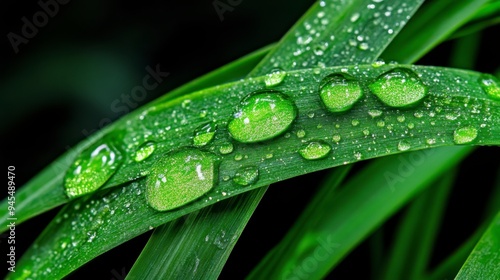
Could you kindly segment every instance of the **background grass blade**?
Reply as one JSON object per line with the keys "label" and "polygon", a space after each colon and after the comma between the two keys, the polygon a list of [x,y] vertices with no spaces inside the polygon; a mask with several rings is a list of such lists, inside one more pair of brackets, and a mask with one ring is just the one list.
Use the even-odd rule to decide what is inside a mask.
{"label": "background grass blade", "polygon": [[[315,226],[308,225],[307,239],[316,241],[303,246],[292,248],[288,253],[287,263],[279,267],[270,273],[270,278],[286,277],[299,277],[311,279],[321,279],[351,250],[365,237],[413,196],[427,186],[442,172],[450,168],[469,153],[470,148],[444,148],[423,151],[378,159],[365,168],[345,184],[336,196],[329,201],[330,206],[328,211],[333,213],[328,220],[323,220]],[[266,276],[269,270],[261,271],[258,266],[248,278],[257,279]],[[395,181],[391,180],[392,175],[401,176],[401,180]],[[411,158],[419,159],[417,164]],[[305,216],[299,220],[308,220]]]}
{"label": "background grass blade", "polygon": [[[331,66],[365,62],[373,62],[380,53],[402,27],[405,20],[415,12],[421,1],[416,1],[409,6],[400,1],[387,1],[383,4],[377,6],[369,1],[338,2],[333,1],[324,7],[317,2],[287,34],[273,51],[261,63],[250,75],[266,74],[273,67],[279,66],[281,70],[301,69],[310,66],[310,56],[319,58],[318,66]],[[185,251],[200,250],[200,246],[209,246],[201,241],[206,228],[212,229],[220,227],[220,231],[226,231],[226,223],[233,225],[239,223],[240,230],[233,227],[235,232],[241,232],[249,219],[241,219],[240,216],[251,217],[244,212],[253,212],[258,203],[244,203],[240,206],[227,207],[224,211],[228,213],[216,221],[204,220],[186,225],[192,233],[190,239],[186,240]],[[161,235],[153,235],[150,242],[151,246],[173,247],[177,248],[176,244],[170,242],[176,237],[167,238]],[[399,14],[393,19],[372,21],[384,10],[398,8]],[[165,258],[174,259],[182,258],[188,262],[196,262],[192,255],[182,257],[184,253],[176,249],[176,255],[169,250],[164,250]],[[368,46],[371,42],[372,46],[368,51],[352,43],[346,48],[345,41],[349,38],[355,40],[353,34],[348,34],[356,29],[355,34],[365,42],[358,43],[363,46]],[[151,262],[151,258],[157,257],[143,253],[134,265],[141,267]],[[205,257],[217,266],[226,259],[228,253],[219,255],[222,259],[218,259],[211,256]],[[130,278],[147,278],[150,274],[142,276],[140,269],[132,269]],[[169,226],[170,231],[162,230],[164,235],[176,235],[183,234],[183,230],[177,230]],[[252,193],[248,199],[259,200],[264,194],[266,190],[257,190],[255,198]],[[166,273],[176,269],[176,262],[165,260],[168,265],[175,265],[171,270],[164,266],[162,271]],[[388,33],[381,23],[388,24],[390,20],[396,25]],[[203,215],[207,215],[213,209],[209,207],[202,210]],[[341,50],[345,53],[354,53],[349,56],[345,55],[339,56],[337,52]],[[230,199],[246,201],[247,196]],[[216,270],[210,269],[206,272],[216,276]],[[229,244],[224,250],[230,252],[233,244]],[[168,277],[168,275],[155,275],[159,278]],[[299,51],[301,59],[297,58]],[[316,30],[313,37],[312,30]],[[149,243],[144,250],[148,250]],[[295,49],[293,53],[288,50]],[[309,46],[315,46],[314,50]],[[159,239],[157,243],[154,239]],[[197,270],[202,274],[202,270]],[[191,248],[187,247],[190,243]]]}
{"label": "background grass blade", "polygon": [[[417,60],[435,46],[446,39],[452,32],[462,25],[486,4],[489,0],[476,0],[472,1],[466,0],[443,0],[432,3],[432,5],[424,5],[417,13],[421,15],[415,15],[414,20],[409,21],[406,27],[406,32],[395,38],[394,43],[387,48],[382,56],[385,60],[392,61],[396,61],[400,63],[406,63]],[[397,46],[404,45],[410,40],[413,42],[420,42],[413,45],[407,45],[404,51],[399,51]],[[446,13],[447,17],[439,16]],[[425,45],[425,49],[420,47]],[[429,26],[433,28],[426,28]]]}
{"label": "background grass blade", "polygon": [[438,233],[446,203],[454,181],[456,171],[452,170],[447,172],[432,185],[421,194],[410,204],[408,209],[401,219],[401,222],[395,236],[395,240],[393,244],[387,260],[385,264],[385,274],[379,279],[423,279],[427,268],[434,243]]}
{"label": "background grass blade", "polygon": [[[252,209],[256,207],[246,207],[241,203],[252,203],[257,204],[260,200],[253,199],[265,190],[261,188],[203,209],[199,211],[183,217],[159,228],[153,234],[138,260],[128,275],[126,279],[164,279],[174,275],[180,279],[216,279],[231,251],[226,248],[234,246],[243,229],[239,220],[248,221],[254,211],[229,211],[235,216],[228,216],[227,209],[233,207],[240,209]],[[188,226],[197,223],[210,224],[214,227]],[[193,237],[201,238],[201,242],[194,242]],[[211,211],[203,211],[209,209]]]}
{"label": "background grass blade", "polygon": [[[422,0],[403,1],[399,0],[381,1],[376,2],[363,0],[343,1],[333,0],[335,1],[318,1],[281,41],[277,48],[273,50],[268,58],[263,60],[252,73],[260,75],[266,74],[276,68],[280,68],[284,70],[292,70],[318,67],[372,63],[392,40],[422,3]],[[388,13],[392,16],[381,16]],[[291,60],[290,54],[294,55]]]}
{"label": "background grass blade", "polygon": [[[300,138],[285,135],[263,145],[235,145],[233,154],[220,156],[219,178],[232,177],[239,166],[256,165],[261,171],[258,183],[245,188],[237,185],[231,181],[219,180],[218,186],[204,199],[198,200],[177,210],[163,213],[155,211],[146,204],[144,196],[144,179],[139,179],[130,185],[97,194],[91,199],[74,201],[62,213],[71,218],[52,223],[35,243],[39,248],[30,250],[24,259],[31,271],[45,271],[44,265],[49,265],[54,275],[58,271],[63,275],[97,255],[142,232],[185,214],[246,191],[295,176],[351,162],[400,152],[401,133],[408,133],[405,139],[411,150],[453,144],[454,130],[464,123],[479,129],[474,144],[498,144],[499,103],[489,99],[478,82],[479,74],[474,72],[431,67],[406,66],[416,72],[427,86],[430,94],[424,103],[429,105],[403,110],[384,107],[371,93],[347,114],[333,115],[325,112],[317,96],[310,94],[317,91],[318,82],[324,76],[344,69],[362,81],[371,81],[388,70],[401,66],[388,65],[383,67],[357,66],[296,71],[287,73],[286,79],[274,88],[288,94],[301,112],[291,131],[294,135],[299,130],[305,130],[307,134],[304,140],[322,139],[332,147],[332,158],[318,161],[305,161],[297,152],[303,144]],[[150,169],[152,164],[173,145],[177,147],[190,145],[192,133],[200,124],[198,111],[209,104],[217,104],[216,100],[224,96],[226,103],[217,108],[219,127],[224,128],[223,122],[231,115],[234,107],[246,94],[262,88],[265,83],[265,76],[204,90],[188,95],[182,99],[176,99],[131,116],[142,120],[137,127],[133,122],[122,123],[126,138],[133,139],[144,136],[149,124],[153,124],[158,120],[166,121],[173,111],[196,112],[191,123],[183,124],[178,120],[169,120],[172,125],[172,131],[165,134],[157,153],[134,169],[124,167],[116,172],[110,185]],[[57,253],[69,232],[72,237],[81,242],[87,240],[85,244],[80,244],[78,252],[70,251],[73,264],[59,269],[58,264],[69,257],[60,254],[51,259],[50,263],[42,262],[32,263],[29,259],[32,254],[52,255]],[[230,140],[222,128],[220,136],[206,148],[215,147]],[[74,210],[75,203],[94,203],[94,207]],[[93,214],[87,210],[103,214],[100,220],[110,223],[97,225]],[[117,210],[125,207],[119,215],[114,215],[103,209],[109,207]],[[452,89],[447,86],[449,81],[465,81]],[[383,113],[374,117],[368,112],[375,107]],[[249,157],[243,160],[234,159],[234,154],[243,154]],[[189,108],[183,108],[184,99],[191,100]],[[454,121],[445,117],[450,114],[459,114]],[[265,161],[270,150],[274,157]],[[363,130],[369,130],[371,134],[363,136]],[[80,225],[77,233],[72,223]],[[121,232],[120,238],[107,238],[116,235]],[[360,121],[355,125],[351,124],[353,119]],[[340,142],[334,135],[341,135]],[[484,105],[489,110],[480,110]],[[365,146],[363,153],[358,149]],[[58,231],[66,233],[59,236]],[[467,101],[468,107],[462,106]],[[125,144],[131,140],[124,139]],[[317,118],[311,117],[312,112]]]}
{"label": "background grass blade", "polygon": [[462,268],[457,275],[455,279],[496,279],[500,273],[500,266],[498,265],[500,262],[500,211],[493,220],[490,225],[477,244]]}

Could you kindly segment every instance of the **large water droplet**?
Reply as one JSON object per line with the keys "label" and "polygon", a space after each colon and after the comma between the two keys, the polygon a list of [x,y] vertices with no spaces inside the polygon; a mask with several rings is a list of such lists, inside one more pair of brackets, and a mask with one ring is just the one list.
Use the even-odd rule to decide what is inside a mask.
{"label": "large water droplet", "polygon": [[134,159],[136,162],[140,162],[144,160],[150,156],[154,151],[156,147],[155,143],[150,141],[143,144],[139,147],[135,153],[134,158]]}
{"label": "large water droplet", "polygon": [[316,159],[320,159],[326,157],[331,150],[331,147],[326,143],[322,141],[311,141],[303,146],[299,151],[299,154],[305,159],[312,160]]}
{"label": "large water droplet", "polygon": [[459,128],[454,131],[454,142],[457,144],[464,144],[469,143],[476,139],[477,135],[477,129],[473,127],[469,126]]}
{"label": "large water droplet", "polygon": [[228,125],[228,129],[232,137],[237,140],[244,143],[251,143],[271,139],[281,134],[287,130],[295,119],[297,115],[297,110],[294,103],[283,94],[277,91],[261,91],[253,93],[244,98],[241,103],[233,118]]}
{"label": "large water droplet", "polygon": [[215,123],[210,123],[203,125],[196,129],[193,140],[193,145],[198,147],[207,145],[213,138],[217,127]]}
{"label": "large water droplet", "polygon": [[275,69],[270,72],[270,73],[266,75],[265,79],[265,83],[267,87],[274,86],[279,84],[283,81],[286,76],[286,72],[281,69]]}
{"label": "large water droplet", "polygon": [[68,197],[72,198],[93,192],[102,186],[116,171],[122,162],[122,152],[114,142],[106,141],[91,146],[85,150],[80,154],[69,168],[65,175],[64,182],[65,191]]}
{"label": "large water droplet", "polygon": [[389,106],[400,108],[415,105],[427,95],[427,86],[425,86],[419,77],[411,70],[404,68],[396,68],[383,74],[376,79],[377,80],[369,85],[370,90],[384,103]]}
{"label": "large water droplet", "polygon": [[152,170],[146,181],[146,198],[151,207],[157,210],[162,211],[170,210],[186,204],[200,197],[212,189],[217,175],[217,167],[218,159],[213,153],[205,152],[192,148],[184,148],[170,153],[159,159],[152,167]]}
{"label": "large water droplet", "polygon": [[343,73],[338,73],[336,74],[331,74],[323,79],[320,84],[320,96],[327,109],[332,112],[343,112],[348,110],[364,95],[359,81],[350,75]]}
{"label": "large water droplet", "polygon": [[238,169],[233,178],[234,182],[240,185],[245,186],[255,183],[258,179],[259,175],[259,171],[257,167],[255,166],[248,166]]}
{"label": "large water droplet", "polygon": [[480,78],[479,82],[486,93],[487,93],[489,97],[493,99],[500,100],[500,82],[493,76],[489,74],[483,74]]}

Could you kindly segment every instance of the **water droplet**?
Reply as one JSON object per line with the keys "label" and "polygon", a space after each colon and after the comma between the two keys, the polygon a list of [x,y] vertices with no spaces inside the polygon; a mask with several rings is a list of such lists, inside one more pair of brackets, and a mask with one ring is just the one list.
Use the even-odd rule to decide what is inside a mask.
{"label": "water droplet", "polygon": [[491,98],[496,100],[500,100],[500,82],[493,76],[489,74],[483,74],[480,78],[480,83],[483,89],[488,95]]}
{"label": "water droplet", "polygon": [[232,152],[234,148],[232,143],[228,142],[227,143],[223,143],[219,148],[219,152],[222,154],[228,154]]}
{"label": "water droplet", "polygon": [[368,136],[370,133],[371,132],[367,129],[365,129],[361,132],[363,132],[364,136]]}
{"label": "water droplet", "polygon": [[218,161],[217,157],[213,153],[205,152],[192,148],[185,148],[171,152],[158,160],[152,167],[151,174],[147,177],[146,186],[146,198],[151,207],[157,210],[162,211],[170,210],[186,204],[202,196],[213,188],[217,171],[216,165]]}
{"label": "water droplet", "polygon": [[384,103],[389,106],[398,108],[411,106],[414,105],[423,99],[427,94],[427,88],[416,74],[411,70],[404,68],[396,68],[383,74],[377,78],[375,82],[371,83],[369,87],[374,94]]}
{"label": "water droplet", "polygon": [[326,157],[331,150],[331,147],[326,143],[322,141],[311,141],[303,146],[299,151],[299,154],[305,159],[312,160],[316,159],[320,159]]}
{"label": "water droplet", "polygon": [[270,73],[266,75],[265,79],[265,83],[267,87],[275,86],[276,85],[280,84],[284,79],[287,74],[286,72],[281,69],[275,69],[270,72]]}
{"label": "water droplet", "polygon": [[406,118],[404,118],[406,117],[402,115],[397,117],[397,121],[401,123],[402,122],[404,122]]}
{"label": "water droplet", "polygon": [[331,74],[323,79],[320,84],[320,96],[327,109],[332,112],[343,112],[349,110],[363,95],[363,91],[358,80],[348,74],[342,73],[335,74]]}
{"label": "water droplet", "polygon": [[476,139],[477,135],[478,132],[476,128],[470,126],[466,126],[466,127],[459,128],[454,131],[454,142],[457,144],[464,144],[469,143]]}
{"label": "water droplet", "polygon": [[239,168],[236,172],[233,178],[234,182],[240,185],[245,186],[255,183],[258,179],[259,175],[259,171],[257,167],[255,166],[247,166],[245,167]]}
{"label": "water droplet", "polygon": [[243,159],[243,155],[238,153],[239,154],[237,154],[234,156],[234,160],[239,161]]}
{"label": "water droplet", "polygon": [[405,140],[401,140],[398,144],[398,150],[401,151],[406,151],[410,149],[411,147],[411,146],[410,142],[409,142]]}
{"label": "water droplet", "polygon": [[156,147],[156,145],[154,142],[148,141],[149,142],[144,143],[139,147],[135,153],[134,158],[134,159],[136,162],[140,162],[148,158],[154,151]]}
{"label": "water droplet", "polygon": [[302,138],[305,137],[306,133],[303,129],[301,129],[297,131],[296,134],[298,138]]}
{"label": "water droplet", "polygon": [[204,125],[203,125],[196,129],[193,140],[193,145],[199,147],[207,145],[213,138],[214,137],[217,126],[215,123],[209,123]]}
{"label": "water droplet", "polygon": [[295,119],[297,115],[297,110],[294,103],[283,94],[277,91],[273,91],[268,90],[253,93],[244,98],[241,103],[233,118],[228,125],[228,129],[232,137],[240,142],[247,143],[257,142],[273,138],[281,134],[287,130]]}
{"label": "water droplet", "polygon": [[122,153],[116,144],[110,141],[104,139],[105,143],[99,143],[91,146],[85,150],[80,154],[69,168],[65,175],[64,182],[65,191],[68,197],[72,198],[93,192],[102,186],[116,171],[122,162]]}
{"label": "water droplet", "polygon": [[384,113],[380,110],[374,109],[372,109],[368,111],[368,114],[373,118],[383,115],[381,114]]}
{"label": "water droplet", "polygon": [[360,122],[357,120],[352,120],[351,122],[352,126],[356,126],[359,125]]}

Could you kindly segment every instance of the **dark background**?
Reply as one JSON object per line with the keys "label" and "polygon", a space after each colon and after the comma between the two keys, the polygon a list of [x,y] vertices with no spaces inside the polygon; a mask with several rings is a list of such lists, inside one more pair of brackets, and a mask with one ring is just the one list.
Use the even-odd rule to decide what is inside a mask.
{"label": "dark background", "polygon": [[[119,1],[74,0],[59,6],[59,10],[27,43],[20,45],[16,54],[7,37],[10,31],[20,35],[24,17],[32,21],[33,15],[42,9],[36,1],[11,1],[3,1],[0,11],[1,30],[0,49],[0,136],[2,140],[1,159],[3,168],[13,164],[16,168],[16,182],[19,187],[69,148],[109,122],[123,115],[110,109],[112,102],[142,83],[142,78],[147,74],[145,67],[159,64],[161,69],[171,74],[157,88],[149,92],[142,105],[160,96],[172,89],[257,49],[279,40],[314,1],[310,0],[292,1],[243,0],[220,18],[211,1],[137,1],[130,3]],[[288,229],[314,192],[314,187],[326,172],[319,172],[299,179],[277,184],[271,187],[235,248],[222,274],[220,279],[242,279]],[[475,176],[474,192],[468,184],[457,185],[449,212],[460,217],[460,211],[465,211],[461,201],[467,198],[479,205],[486,200],[494,178],[498,165],[488,164],[479,167],[475,163],[499,157],[498,149],[481,148],[462,167],[460,174],[462,183]],[[90,274],[96,279],[122,279],[120,275],[130,269],[151,233],[147,233],[96,259],[67,278],[72,279],[86,279]],[[366,244],[357,249],[331,274],[333,278],[369,277],[369,257]],[[19,226],[16,230],[17,252],[18,256],[29,246],[58,210],[54,210]],[[488,28],[483,38],[490,38],[482,44],[476,69],[485,72],[494,72],[500,65],[496,44],[492,44],[491,37],[499,34],[498,29]],[[450,217],[446,228],[466,228],[460,233],[443,231],[443,240],[463,240],[477,222]],[[453,42],[447,42],[419,62],[429,65],[446,65]],[[443,245],[442,251],[450,252],[451,245]],[[2,248],[6,242],[1,238]]]}

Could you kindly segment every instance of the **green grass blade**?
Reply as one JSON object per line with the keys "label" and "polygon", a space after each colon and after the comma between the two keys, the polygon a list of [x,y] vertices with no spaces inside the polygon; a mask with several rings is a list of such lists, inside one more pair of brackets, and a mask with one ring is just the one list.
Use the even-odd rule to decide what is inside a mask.
{"label": "green grass blade", "polygon": [[[316,241],[299,247],[295,247],[293,251],[288,253],[288,262],[285,266],[276,268],[272,275],[262,274],[258,269],[251,275],[250,279],[258,279],[264,277],[271,279],[277,279],[298,277],[302,279],[321,279],[358,243],[414,195],[427,186],[442,172],[450,168],[460,159],[467,155],[470,150],[469,148],[442,148],[378,159],[362,170],[346,183],[336,196],[331,199],[328,211],[332,213],[330,220],[323,220],[314,227],[308,227],[307,238]],[[400,177],[401,180],[392,181],[393,177]]]}
{"label": "green grass blade", "polygon": [[[164,279],[174,275],[179,279],[216,279],[220,272],[230,252],[227,248],[233,246],[243,229],[239,220],[248,221],[254,211],[229,211],[232,215],[228,217],[227,210],[236,207],[240,209],[254,209],[259,200],[252,198],[259,197],[264,188],[251,192],[246,193],[233,199],[229,199],[181,218],[157,229],[153,234],[138,260],[129,273],[126,279]],[[213,226],[211,227],[189,226],[200,223]],[[193,237],[202,238],[201,242],[194,242]],[[241,205],[248,202],[255,205]]]}
{"label": "green grass blade", "polygon": [[455,43],[452,52],[450,60],[450,66],[453,67],[465,69],[474,69],[476,58],[478,48],[479,50],[480,34],[478,33],[473,33],[469,35],[459,38]]}
{"label": "green grass blade", "polygon": [[[279,66],[281,70],[299,69],[308,67],[312,61],[304,59],[311,55],[321,58],[322,65],[336,66],[349,63],[372,62],[395,35],[402,26],[407,17],[413,13],[422,1],[416,1],[410,5],[403,4],[399,1],[387,1],[383,4],[376,6],[369,1],[339,2],[333,1],[324,7],[318,3],[309,10],[306,14],[288,33],[281,41],[272,53],[268,55],[250,75],[265,74],[272,68]],[[223,222],[227,217],[227,223],[232,224],[239,223],[242,231],[248,220],[239,218],[243,212],[253,212],[257,204],[244,203],[241,207],[233,207],[226,209],[227,215],[218,220],[218,224],[223,230],[225,226]],[[380,14],[385,8],[398,8],[399,14],[392,20],[398,23],[391,34],[381,27],[380,22],[385,20],[372,21],[376,14]],[[184,249],[190,251],[204,245],[200,240],[205,228],[214,228],[215,224],[210,221],[201,221],[195,224],[188,225],[193,233],[190,238],[191,248]],[[377,44],[367,51],[352,45],[346,49],[344,42],[349,36],[353,41],[353,35],[342,31],[346,29],[356,30],[358,38],[363,38],[364,42],[359,42],[364,46],[375,42],[375,37]],[[143,254],[136,263],[139,267],[141,263],[150,263],[149,259],[156,257]],[[353,52],[352,56],[338,56],[337,52],[341,49],[344,53]],[[166,250],[165,253],[171,260],[179,257]],[[169,239],[155,236],[151,239],[160,238],[166,242],[160,246],[168,246]],[[305,45],[299,40],[311,38],[311,42]],[[219,263],[223,261],[215,259],[211,256],[207,256],[212,262]],[[132,271],[135,277],[140,274],[140,270],[136,269]],[[321,49],[311,49],[308,45],[315,45]],[[301,53],[301,59],[297,58],[297,48]],[[233,247],[229,245],[224,249],[229,252]],[[171,231],[164,234],[182,234],[181,232],[175,233]],[[296,49],[294,53],[286,52],[292,48]],[[261,197],[266,190],[258,190]],[[363,8],[369,5],[374,5],[372,9]],[[203,213],[211,211],[211,209],[202,209]],[[336,36],[337,40],[331,41],[331,36]],[[211,270],[207,273],[217,274],[215,270]],[[364,17],[353,20],[355,15]],[[157,275],[157,277],[167,277],[167,275]],[[317,31],[312,35],[311,28]],[[251,199],[260,199],[251,195]],[[244,201],[246,198],[235,198]],[[222,253],[219,257],[226,258]],[[167,260],[168,264],[175,264]],[[165,268],[164,271],[172,271]],[[350,14],[350,18],[345,17]]]}
{"label": "green grass blade", "polygon": [[470,34],[475,33],[487,27],[495,25],[500,23],[500,1],[494,0],[485,4],[475,13],[470,22],[461,27],[452,34],[449,39],[453,39],[462,37]]}
{"label": "green grass blade", "polygon": [[[18,224],[32,217],[68,202],[68,198],[64,193],[62,187],[63,178],[68,168],[73,162],[78,154],[93,142],[97,141],[107,132],[112,130],[114,126],[109,126],[98,132],[64,154],[53,163],[51,164],[30,181],[17,192],[16,215]],[[226,82],[242,78],[269,52],[272,46],[268,46],[254,52],[188,83],[174,90],[162,97],[154,101],[153,104],[167,101],[184,94],[219,84],[222,81]],[[0,203],[0,221],[5,222],[8,216],[7,209],[7,201],[5,200]]]}
{"label": "green grass blade", "polygon": [[[308,205],[308,206],[297,220],[292,228],[281,243],[281,246],[276,246],[266,257],[261,260],[260,265],[255,268],[247,279],[260,279],[264,278],[271,279],[278,279],[280,270],[283,270],[287,263],[291,261],[291,257],[295,248],[288,245],[292,244],[301,247],[314,245],[318,242],[313,236],[308,234],[307,229],[313,226],[317,226],[323,221],[313,214],[319,211],[330,211],[332,201],[331,198],[338,193],[337,187],[340,185],[353,165],[335,167],[323,184],[325,187],[321,188]],[[303,237],[300,244],[293,243],[299,237]]]}
{"label": "green grass blade", "polygon": [[454,251],[442,262],[431,272],[426,275],[425,278],[431,280],[450,279],[454,277],[460,269],[463,264],[485,231],[490,221],[487,221],[477,228],[473,234],[458,248]]}
{"label": "green grass blade", "polygon": [[[396,37],[393,42],[385,51],[381,57],[389,61],[396,61],[400,63],[406,63],[417,60],[435,46],[446,39],[455,30],[468,21],[489,0],[441,0],[428,5],[425,5],[419,10],[414,18],[410,20],[405,28],[405,32]],[[400,50],[400,45],[405,45],[404,50]],[[410,41],[415,44],[405,44]],[[440,16],[445,13],[447,16]]]}
{"label": "green grass blade", "polygon": [[500,211],[493,220],[488,228],[481,238],[457,275],[455,279],[496,279],[500,274]]}
{"label": "green grass blade", "polygon": [[[145,178],[140,178],[121,187],[98,193],[88,201],[80,199],[69,205],[62,213],[71,218],[50,225],[37,242],[39,248],[29,251],[24,259],[27,267],[41,268],[33,271],[44,271],[43,266],[50,265],[54,274],[58,271],[63,275],[95,256],[142,232],[193,211],[246,191],[292,177],[318,170],[361,160],[401,152],[401,136],[406,134],[404,146],[414,150],[445,145],[453,145],[454,130],[464,124],[478,128],[478,134],[473,144],[498,144],[499,102],[493,101],[487,97],[478,81],[480,74],[474,72],[432,67],[407,66],[420,75],[429,90],[429,95],[421,106],[403,110],[386,107],[373,95],[368,92],[358,106],[343,115],[327,113],[316,94],[310,94],[316,92],[321,78],[344,69],[364,83],[368,83],[386,71],[402,66],[387,65],[382,67],[356,66],[307,70],[289,72],[283,82],[273,88],[285,92],[294,101],[300,113],[290,132],[294,134],[299,130],[305,130],[307,136],[302,139],[287,133],[264,144],[244,145],[234,142],[234,152],[228,155],[220,155],[219,180],[217,187],[204,198],[171,212],[157,212],[147,205],[144,198]],[[124,143],[144,136],[156,122],[168,122],[173,127],[157,141],[162,143],[151,157],[132,168],[125,165],[117,171],[107,187],[125,183],[132,178],[143,176],[160,157],[172,147],[187,146],[191,145],[193,131],[204,121],[198,112],[209,104],[218,104],[217,100],[224,98],[226,103],[207,109],[217,112],[216,121],[220,127],[219,135],[206,149],[216,148],[230,140],[224,125],[234,108],[247,93],[263,88],[267,76],[245,80],[197,92],[129,116],[137,121],[119,122],[117,127],[126,131]],[[79,246],[79,252],[70,252],[74,264],[57,269],[58,262],[66,258],[59,257],[47,262],[31,263],[29,255],[37,254],[50,255],[59,250],[66,234],[59,236],[56,232],[65,230],[82,242],[89,239],[88,232],[98,231],[100,237]],[[322,139],[332,147],[331,156],[323,160],[311,161],[304,160],[297,152],[303,144],[302,140],[309,140]],[[241,187],[230,181],[222,180],[228,175],[231,179],[239,166],[259,165],[259,182],[248,187]],[[102,220],[110,223],[101,225],[87,219],[92,216],[89,208],[74,210],[75,203],[96,203],[93,211],[104,211]],[[186,113],[192,121],[185,124],[178,119],[170,119],[173,111]],[[118,210],[129,204],[121,213],[113,216],[102,209],[106,206]],[[235,161],[234,154],[247,155],[245,159]],[[80,233],[74,231],[71,221],[79,225]],[[182,107],[186,99],[191,100],[189,108]],[[126,154],[133,155],[135,150],[133,145]],[[381,111],[381,115],[368,112],[375,109]],[[456,85],[453,89],[448,86],[451,81]],[[358,148],[362,146],[366,147],[362,154]],[[455,120],[449,120],[448,115],[456,116]],[[266,158],[271,150],[274,157]],[[359,122],[353,125],[353,118]],[[125,215],[130,208],[131,214]],[[370,130],[366,136],[364,130]]]}
{"label": "green grass blade", "polygon": [[[335,1],[318,1],[295,25],[274,50],[259,65],[252,73],[260,75],[268,73],[274,69],[293,70],[318,67],[372,63],[382,52],[422,3],[422,0],[404,1],[400,0],[372,1],[361,0],[345,1],[333,0]],[[388,12],[391,16],[385,16]]]}
{"label": "green grass blade", "polygon": [[385,272],[381,279],[422,279],[425,274],[430,254],[432,250],[446,204],[456,173],[452,171],[447,173],[432,186],[427,189],[421,194],[410,204],[409,208],[403,216],[397,232],[387,261],[385,264]]}

